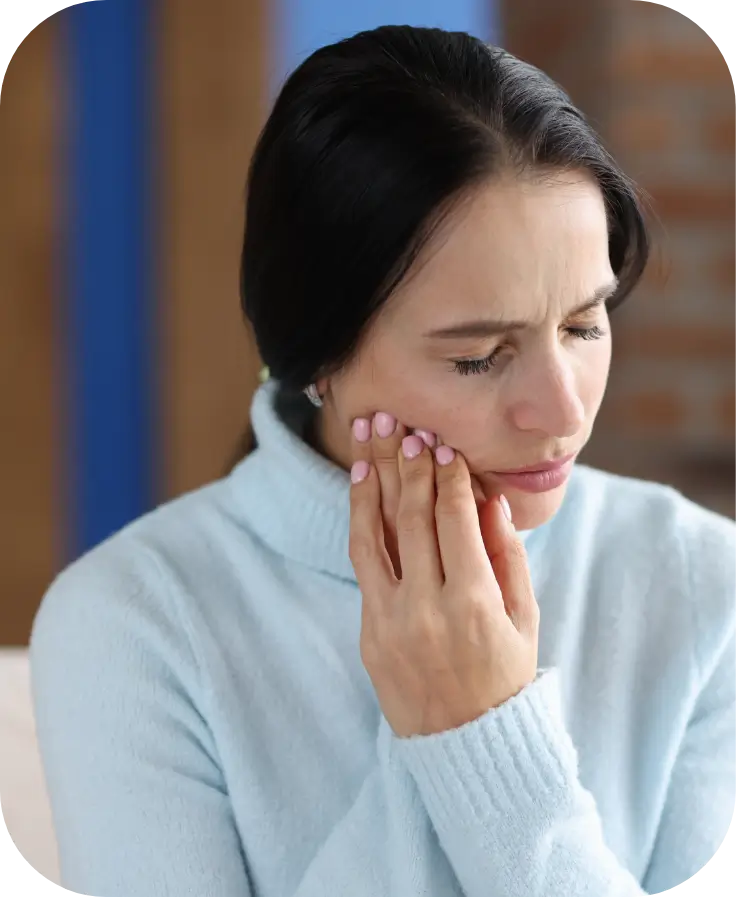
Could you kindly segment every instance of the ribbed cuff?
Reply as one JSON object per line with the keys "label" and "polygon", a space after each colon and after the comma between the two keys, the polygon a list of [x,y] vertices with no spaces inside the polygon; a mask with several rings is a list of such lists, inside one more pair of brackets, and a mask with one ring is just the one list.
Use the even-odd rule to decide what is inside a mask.
{"label": "ribbed cuff", "polygon": [[392,733],[390,750],[407,768],[416,781],[424,803],[441,837],[443,833],[454,840],[459,836],[469,839],[468,849],[477,844],[482,857],[490,847],[528,846],[532,851],[535,834],[544,832],[554,820],[571,811],[577,774],[577,751],[565,728],[561,705],[559,671],[553,667],[539,670],[535,680],[506,702],[463,726],[435,734],[399,738]]}

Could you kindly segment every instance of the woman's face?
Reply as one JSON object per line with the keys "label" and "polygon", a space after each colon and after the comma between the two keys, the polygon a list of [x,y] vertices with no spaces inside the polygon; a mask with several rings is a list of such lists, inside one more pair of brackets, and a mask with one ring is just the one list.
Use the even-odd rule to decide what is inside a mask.
{"label": "woman's face", "polygon": [[344,434],[345,441],[335,452],[343,455],[353,419],[384,410],[409,427],[427,429],[463,454],[487,495],[505,493],[518,529],[540,526],[558,510],[566,485],[533,494],[505,483],[494,473],[516,469],[580,451],[587,442],[605,390],[611,357],[610,329],[604,300],[617,285],[609,262],[607,224],[603,199],[597,184],[580,174],[559,174],[553,183],[511,179],[495,181],[480,189],[448,219],[426,249],[419,264],[385,306],[352,363],[338,375],[321,382],[328,395],[324,411],[326,432]]}

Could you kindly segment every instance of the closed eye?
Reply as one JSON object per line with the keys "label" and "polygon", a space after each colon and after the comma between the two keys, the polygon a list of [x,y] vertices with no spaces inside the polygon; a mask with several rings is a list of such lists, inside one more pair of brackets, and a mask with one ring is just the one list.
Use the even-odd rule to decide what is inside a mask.
{"label": "closed eye", "polygon": [[[504,347],[499,345],[490,355],[480,359],[453,360],[451,371],[464,375],[486,373],[497,364],[498,358]],[[574,337],[585,340],[596,340],[606,335],[606,331],[597,326],[587,328],[565,327],[565,332]]]}

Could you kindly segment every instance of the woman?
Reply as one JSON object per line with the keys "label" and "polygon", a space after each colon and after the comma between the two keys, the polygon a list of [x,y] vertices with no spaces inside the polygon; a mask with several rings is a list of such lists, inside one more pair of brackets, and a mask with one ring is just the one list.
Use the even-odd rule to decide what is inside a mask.
{"label": "woman", "polygon": [[630,294],[647,261],[647,238],[635,191],[565,94],[538,70],[465,34],[409,27],[382,27],[316,51],[287,80],[260,137],[250,168],[242,275],[243,306],[272,377],[258,389],[251,408],[256,447],[228,476],[155,510],[76,562],[50,587],[35,622],[31,650],[38,730],[67,888],[106,897],[145,897],[185,893],[222,897],[634,895],[669,889],[695,873],[716,853],[734,810],[734,525],[668,487],[604,473],[575,462],[589,438],[605,388],[611,355],[610,313]]}

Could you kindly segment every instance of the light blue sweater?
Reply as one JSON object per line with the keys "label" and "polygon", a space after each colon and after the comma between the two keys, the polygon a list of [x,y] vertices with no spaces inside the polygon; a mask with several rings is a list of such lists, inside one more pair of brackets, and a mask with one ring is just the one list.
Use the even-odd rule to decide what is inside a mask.
{"label": "light blue sweater", "polygon": [[619,897],[660,892],[688,879],[713,857],[734,813],[736,737],[735,524],[690,502],[671,488],[576,466],[562,508],[551,521],[527,534],[526,545],[540,612],[539,676],[515,697],[462,728],[399,740],[386,722],[358,652],[362,602],[348,555],[349,475],[311,450],[299,435],[305,399],[280,409],[272,380],[259,388],[251,411],[259,446],[230,476],[168,503],[128,527],[64,571],[47,592],[34,625],[31,652],[35,712],[66,888],[103,897],[525,897]]}

